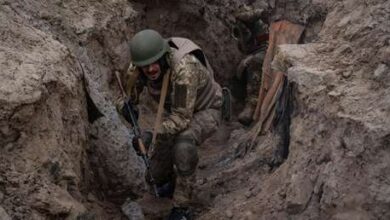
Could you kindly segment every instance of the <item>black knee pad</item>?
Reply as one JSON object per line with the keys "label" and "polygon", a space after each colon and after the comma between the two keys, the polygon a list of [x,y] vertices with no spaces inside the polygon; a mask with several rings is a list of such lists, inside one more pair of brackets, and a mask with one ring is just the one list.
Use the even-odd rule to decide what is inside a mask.
{"label": "black knee pad", "polygon": [[193,139],[188,137],[178,137],[176,140],[174,147],[174,162],[176,169],[177,174],[181,176],[188,176],[194,173],[196,169],[199,160],[198,155],[197,148]]}

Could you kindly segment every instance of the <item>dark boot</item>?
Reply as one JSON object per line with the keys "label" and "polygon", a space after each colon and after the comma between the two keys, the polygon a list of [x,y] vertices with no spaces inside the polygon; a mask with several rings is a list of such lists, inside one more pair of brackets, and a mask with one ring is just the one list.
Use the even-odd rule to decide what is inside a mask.
{"label": "dark boot", "polygon": [[252,122],[253,121],[254,107],[253,105],[247,104],[244,109],[239,115],[238,117],[238,121],[242,124],[246,126],[249,126]]}
{"label": "dark boot", "polygon": [[157,186],[157,188],[158,194],[160,198],[172,198],[174,192],[175,186],[173,181],[170,181],[160,186]]}
{"label": "dark boot", "polygon": [[168,220],[191,220],[193,219],[193,215],[189,208],[182,208],[174,207],[171,211],[170,216],[169,214]]}

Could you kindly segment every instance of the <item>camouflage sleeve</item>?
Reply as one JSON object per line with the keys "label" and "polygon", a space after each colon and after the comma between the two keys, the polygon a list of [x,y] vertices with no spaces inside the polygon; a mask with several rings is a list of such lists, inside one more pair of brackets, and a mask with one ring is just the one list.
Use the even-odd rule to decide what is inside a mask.
{"label": "camouflage sleeve", "polygon": [[246,22],[255,22],[261,18],[262,18],[264,10],[262,9],[252,9],[246,8],[241,11],[235,14],[236,19]]}
{"label": "camouflage sleeve", "polygon": [[171,114],[162,122],[160,134],[174,135],[186,129],[191,121],[194,111],[198,88],[203,87],[207,81],[208,71],[195,56],[188,54],[180,60],[180,63],[173,68],[171,79],[172,86],[171,101],[172,99]]}
{"label": "camouflage sleeve", "polygon": [[[122,77],[123,81],[122,81],[124,89],[128,97],[136,104],[138,104],[138,99],[139,95],[142,91],[144,86],[142,82],[138,79],[139,73],[138,69],[132,64],[131,63],[125,75]],[[121,95],[117,98],[116,105],[116,106],[119,112],[121,110],[123,106],[124,98],[122,94],[119,94]]]}

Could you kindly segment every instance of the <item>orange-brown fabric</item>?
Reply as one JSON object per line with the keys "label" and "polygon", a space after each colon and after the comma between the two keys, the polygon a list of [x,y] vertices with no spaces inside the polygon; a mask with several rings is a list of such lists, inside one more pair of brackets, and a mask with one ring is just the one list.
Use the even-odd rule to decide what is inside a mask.
{"label": "orange-brown fabric", "polygon": [[262,70],[263,70],[263,75],[261,85],[259,92],[259,96],[255,112],[254,111],[253,119],[257,122],[253,128],[251,133],[252,139],[252,144],[254,143],[255,139],[259,134],[268,130],[272,122],[275,115],[274,113],[275,109],[274,106],[277,101],[277,97],[282,88],[284,81],[287,80],[286,73],[271,70],[271,63],[275,54],[277,46],[283,44],[293,44],[298,43],[301,36],[304,30],[303,26],[286,21],[277,21],[279,22],[272,23],[270,27],[269,44],[266,55],[264,59]]}

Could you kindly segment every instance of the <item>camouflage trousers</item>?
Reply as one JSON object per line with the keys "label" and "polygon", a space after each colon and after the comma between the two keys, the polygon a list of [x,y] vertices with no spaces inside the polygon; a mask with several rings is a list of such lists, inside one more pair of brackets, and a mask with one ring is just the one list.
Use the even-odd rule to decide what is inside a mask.
{"label": "camouflage trousers", "polygon": [[266,48],[262,48],[244,58],[240,63],[237,70],[237,77],[242,80],[246,82],[246,95],[247,93],[246,103],[255,106],[257,102],[258,94],[261,85],[262,73],[262,66],[266,51]]}
{"label": "camouflage trousers", "polygon": [[217,129],[221,120],[221,111],[214,109],[208,109],[206,110],[195,113],[189,126],[186,130],[173,137],[166,138],[162,140],[158,139],[153,156],[151,159],[151,173],[157,185],[160,186],[170,181],[176,180],[175,186],[174,199],[175,203],[180,204],[184,204],[190,201],[194,180],[195,182],[195,173],[199,159],[198,156],[197,148],[202,142],[213,134]]}

